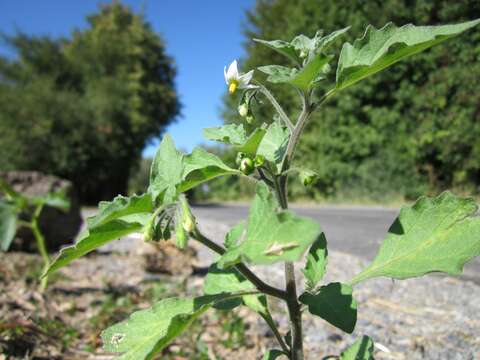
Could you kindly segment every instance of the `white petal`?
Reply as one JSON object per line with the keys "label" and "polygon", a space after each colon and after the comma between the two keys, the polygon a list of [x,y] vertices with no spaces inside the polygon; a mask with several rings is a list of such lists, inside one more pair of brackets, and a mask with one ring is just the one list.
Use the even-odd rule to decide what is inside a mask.
{"label": "white petal", "polygon": [[226,84],[228,85],[229,83],[228,79],[226,66],[224,66],[224,75]]}
{"label": "white petal", "polygon": [[230,65],[227,71],[227,79],[230,80],[234,79],[236,80],[239,78],[237,62],[235,59]]}
{"label": "white petal", "polygon": [[250,70],[249,72],[240,76],[238,80],[239,82],[239,88],[246,88],[249,84],[252,79],[254,71],[255,70]]}

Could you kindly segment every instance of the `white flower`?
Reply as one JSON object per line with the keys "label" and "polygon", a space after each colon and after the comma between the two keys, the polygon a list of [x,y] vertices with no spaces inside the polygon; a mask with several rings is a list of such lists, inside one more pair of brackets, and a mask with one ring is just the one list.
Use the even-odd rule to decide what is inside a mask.
{"label": "white flower", "polygon": [[237,88],[242,89],[250,88],[254,88],[255,86],[249,84],[253,76],[253,70],[249,71],[250,72],[241,75],[238,71],[237,61],[235,60],[229,65],[228,70],[225,66],[224,71],[225,80],[231,94],[235,92]]}

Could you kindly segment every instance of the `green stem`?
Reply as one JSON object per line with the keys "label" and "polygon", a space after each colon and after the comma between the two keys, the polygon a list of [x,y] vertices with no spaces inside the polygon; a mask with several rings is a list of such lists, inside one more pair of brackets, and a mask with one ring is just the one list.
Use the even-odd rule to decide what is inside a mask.
{"label": "green stem", "polygon": [[260,313],[261,316],[265,321],[273,333],[284,353],[288,356],[290,356],[290,350],[285,342],[278,329],[273,319],[270,314],[268,314]]}
{"label": "green stem", "polygon": [[[43,259],[44,263],[44,268],[44,273],[48,268],[50,264],[50,260],[46,246],[45,239],[40,230],[39,224],[39,220],[40,214],[43,208],[43,204],[37,206],[35,210],[31,220],[30,227],[34,236],[35,237],[38,249]],[[46,289],[48,282],[48,277],[46,276],[42,278],[41,283],[40,289],[42,292]]]}
{"label": "green stem", "polygon": [[267,88],[262,84],[256,81],[253,82],[258,85],[260,90],[263,94],[270,102],[277,112],[282,120],[289,129],[292,132],[294,128],[293,124],[281,106]]}

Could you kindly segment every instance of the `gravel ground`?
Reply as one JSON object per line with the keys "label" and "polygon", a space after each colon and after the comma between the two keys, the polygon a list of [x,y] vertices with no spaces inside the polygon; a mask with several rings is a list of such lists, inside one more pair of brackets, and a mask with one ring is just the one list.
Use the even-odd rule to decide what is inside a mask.
{"label": "gravel ground", "polygon": [[[480,300],[480,286],[471,281],[440,275],[429,275],[421,278],[399,281],[384,279],[370,280],[355,287],[354,296],[358,303],[358,322],[353,335],[343,333],[319,318],[304,316],[306,357],[312,359],[329,354],[337,354],[357,337],[365,334],[371,336],[376,343],[376,359],[430,359],[469,360],[480,359]],[[345,281],[361,270],[367,264],[363,259],[341,252],[331,251],[329,257],[328,272],[324,282]],[[221,242],[228,226],[200,218],[199,222],[204,233],[216,241]],[[255,267],[256,272],[270,283],[283,286],[283,265],[270,267]],[[287,317],[282,305],[274,302],[272,306],[283,331],[287,329]],[[198,266],[207,266],[213,259],[212,253],[207,249],[198,247]],[[278,316],[277,309],[282,315]]]}

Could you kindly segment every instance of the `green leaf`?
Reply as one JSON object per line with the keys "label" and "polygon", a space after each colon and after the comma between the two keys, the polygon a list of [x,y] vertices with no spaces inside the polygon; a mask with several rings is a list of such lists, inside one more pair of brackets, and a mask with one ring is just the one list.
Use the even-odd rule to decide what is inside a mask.
{"label": "green leaf", "polygon": [[281,261],[297,261],[317,238],[321,232],[319,225],[312,220],[299,217],[287,211],[277,212],[278,204],[274,196],[265,184],[259,183],[257,187],[256,196],[251,207],[247,224],[245,238],[240,244],[230,247],[220,259],[218,263],[221,269],[235,264],[241,261],[245,261],[257,264],[269,264]]}
{"label": "green leaf", "polygon": [[4,200],[0,200],[0,249],[3,251],[7,251],[9,248],[15,236],[17,228],[17,208],[14,204]]}
{"label": "green leaf", "polygon": [[285,356],[285,355],[282,350],[273,349],[272,350],[268,350],[264,355],[263,360],[274,360],[280,357],[281,356]]}
{"label": "green leaf", "polygon": [[287,83],[291,82],[295,75],[299,71],[296,69],[278,65],[268,65],[264,66],[258,67],[258,70],[268,75],[267,80],[272,83]]}
{"label": "green leaf", "polygon": [[261,141],[266,132],[266,130],[262,128],[256,128],[248,137],[243,125],[228,124],[220,127],[209,128],[203,129],[204,138],[225,143],[234,146],[237,151],[243,152],[249,155],[254,156]]}
{"label": "green leaf", "polygon": [[191,323],[218,301],[224,300],[225,296],[205,296],[194,298],[170,298],[162,300],[149,309],[134,312],[128,319],[114,325],[103,331],[101,335],[105,351],[124,354],[117,359],[128,360],[136,360],[151,359],[171,342],[174,338],[178,336],[189,327]]}
{"label": "green leaf", "polygon": [[299,59],[296,51],[294,46],[290,43],[285,41],[279,40],[275,40],[269,41],[258,39],[253,39],[253,41],[257,42],[270,48],[276,51],[285,56],[291,60],[296,64],[299,64]]}
{"label": "green leaf", "polygon": [[151,194],[147,193],[139,196],[137,194],[130,197],[120,196],[115,197],[111,202],[100,202],[98,207],[100,211],[96,215],[87,219],[88,227],[90,230],[116,219],[122,219],[127,216],[134,214],[145,213],[149,213],[153,212],[154,208]]}
{"label": "green leaf", "polygon": [[306,90],[313,85],[314,82],[318,81],[319,77],[320,76],[327,73],[330,68],[328,64],[333,57],[329,55],[317,54],[290,80],[290,83],[300,88],[301,89]]}
{"label": "green leaf", "polygon": [[398,28],[393,23],[389,23],[381,29],[377,29],[369,25],[363,37],[356,40],[353,44],[345,43],[342,49],[339,60],[337,71],[336,89],[344,89],[363,79],[384,69],[409,56],[413,55],[431,47],[463,32],[475,26],[480,23],[480,19],[453,25],[429,26],[416,26],[409,24]]}
{"label": "green leaf", "polygon": [[225,237],[224,244],[224,246],[228,249],[236,245],[237,245],[245,231],[245,227],[246,227],[245,221],[242,221],[236,225],[231,229],[227,233]]}
{"label": "green leaf", "polygon": [[348,333],[352,333],[355,327],[357,316],[357,304],[352,295],[353,290],[350,285],[340,283],[331,283],[320,288],[317,293],[313,294],[307,292],[301,295],[299,299],[303,304],[307,305],[310,313],[318,316],[340,329]]}
{"label": "green leaf", "polygon": [[154,201],[159,201],[165,204],[174,202],[176,200],[177,192],[176,187],[182,180],[184,169],[184,162],[183,164],[184,155],[175,148],[175,145],[171,137],[167,133],[164,137],[157,151],[152,163],[150,174],[150,184],[148,190],[152,195]]}
{"label": "green leaf", "polygon": [[43,277],[48,275],[60,268],[65,266],[74,260],[107,243],[111,241],[135,232],[140,232],[144,225],[144,223],[136,222],[129,222],[122,220],[113,220],[109,222],[98,226],[91,230],[86,232],[78,241],[75,245],[63,248],[53,262],[42,276]]}
{"label": "green leaf", "polygon": [[191,154],[185,157],[184,162],[183,180],[178,187],[178,192],[184,192],[202,183],[223,175],[240,175],[241,173],[239,170],[231,168],[222,162],[216,155],[209,153],[202,148],[196,147]]}
{"label": "green leaf", "polygon": [[340,355],[340,360],[373,360],[374,344],[370,337],[366,336],[362,336],[362,337],[358,339],[347,349]]}
{"label": "green leaf", "polygon": [[414,205],[402,207],[399,215],[390,228],[386,237],[380,248],[379,252],[372,264],[352,279],[351,283],[355,284],[370,278],[384,276],[399,279],[403,279],[420,276],[430,272],[438,271],[456,275],[461,273],[466,262],[480,254],[480,217],[473,217],[477,210],[477,206],[473,199],[457,197],[449,192],[446,192],[435,198],[421,197]]}
{"label": "green leaf", "polygon": [[[210,266],[204,285],[204,293],[207,295],[216,295],[226,293],[248,290],[255,290],[254,285],[244,278],[235,268],[225,269],[220,269],[215,262]],[[242,298],[237,298],[224,301],[217,304],[214,308],[225,310],[230,310],[242,304]]]}
{"label": "green leaf", "polygon": [[283,159],[287,148],[289,136],[289,132],[286,128],[281,125],[279,121],[275,121],[267,127],[267,131],[260,144],[256,154],[264,156],[266,160],[270,162],[276,166],[278,172],[281,171]]}
{"label": "green leaf", "polygon": [[23,197],[20,193],[16,192],[13,188],[7,181],[2,178],[0,178],[0,190],[5,194],[7,198],[14,199],[18,198]]}
{"label": "green leaf", "polygon": [[316,51],[325,53],[333,43],[336,40],[350,29],[350,26],[337,30],[325,36],[320,38],[316,41],[315,48]]}
{"label": "green leaf", "polygon": [[318,239],[314,242],[309,251],[306,258],[306,263],[305,267],[302,271],[306,279],[306,285],[308,290],[314,289],[315,287],[323,277],[326,269],[328,252],[326,238],[323,232],[322,232]]}

